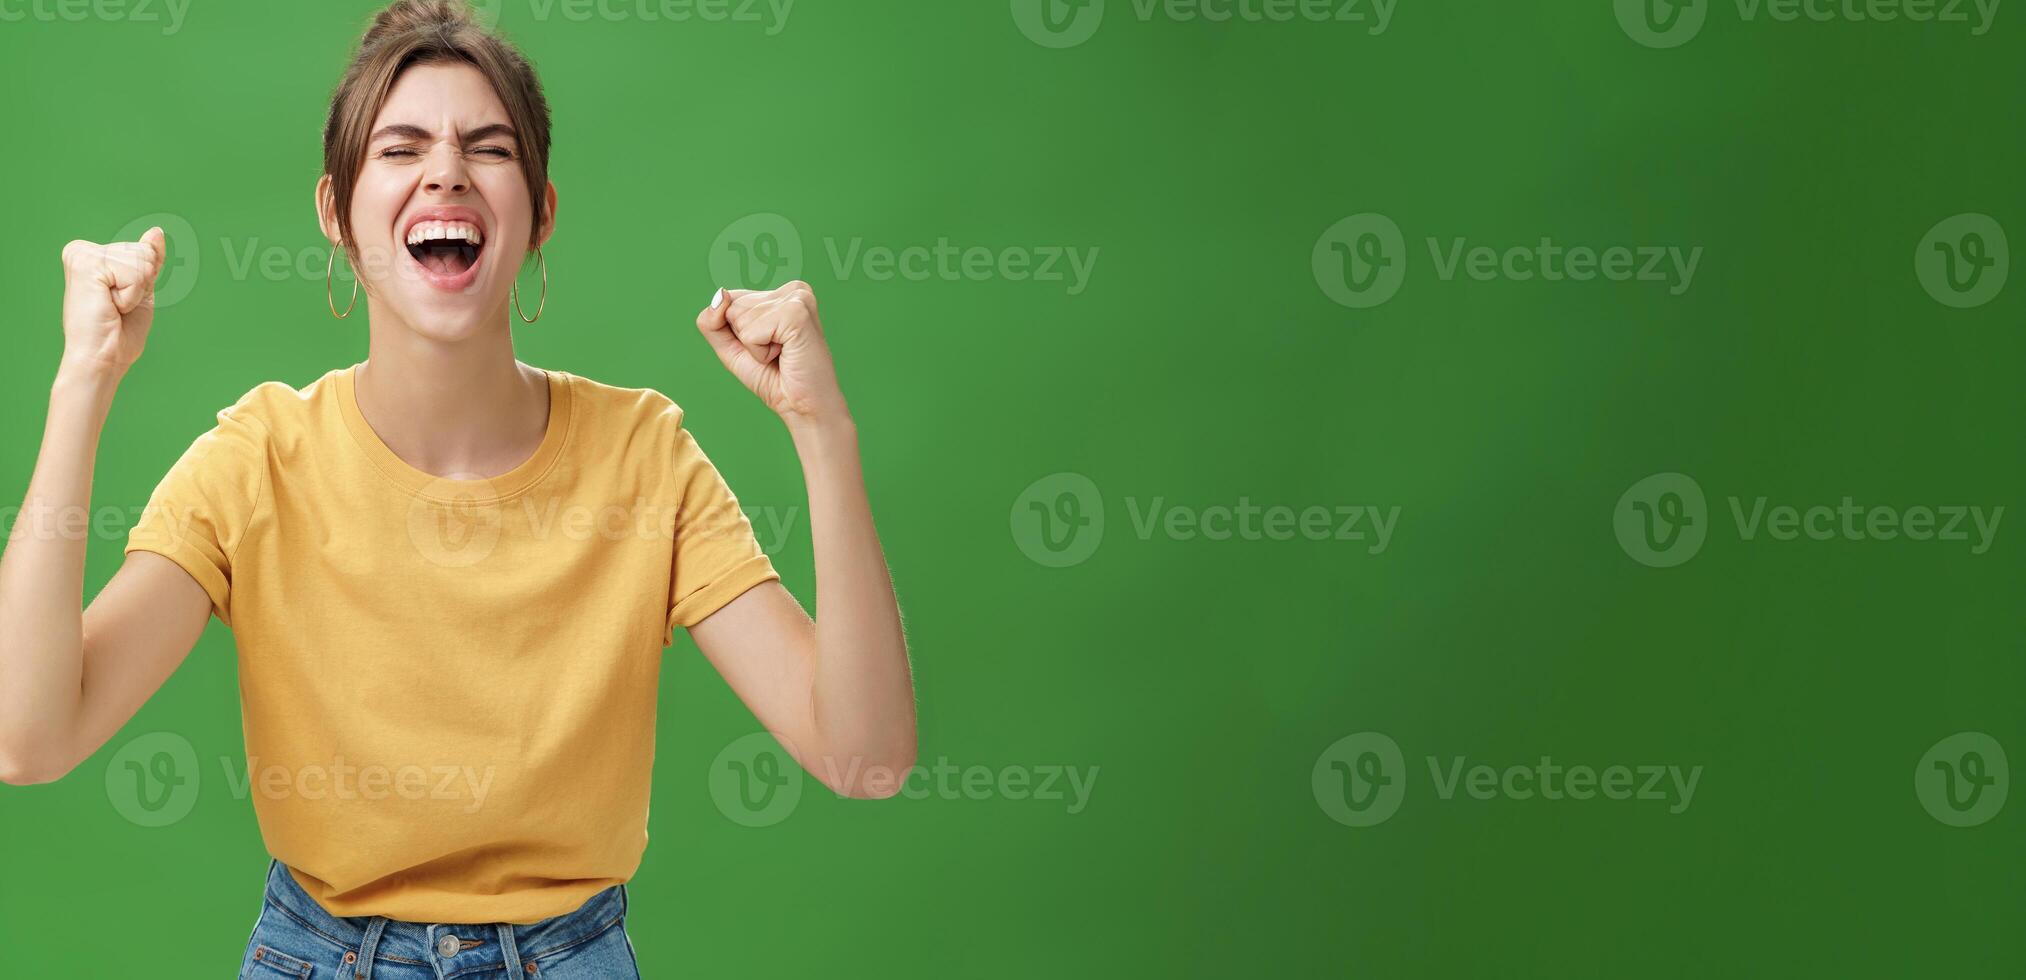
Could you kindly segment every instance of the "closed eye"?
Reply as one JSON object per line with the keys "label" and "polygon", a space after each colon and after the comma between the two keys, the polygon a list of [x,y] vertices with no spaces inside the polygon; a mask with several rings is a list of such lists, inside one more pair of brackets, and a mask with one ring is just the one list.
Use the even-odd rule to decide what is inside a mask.
{"label": "closed eye", "polygon": [[[486,155],[495,159],[505,160],[514,158],[512,151],[502,147],[493,146],[477,147],[471,152]],[[404,159],[418,157],[423,154],[413,148],[397,147],[383,150],[380,155],[384,158]]]}

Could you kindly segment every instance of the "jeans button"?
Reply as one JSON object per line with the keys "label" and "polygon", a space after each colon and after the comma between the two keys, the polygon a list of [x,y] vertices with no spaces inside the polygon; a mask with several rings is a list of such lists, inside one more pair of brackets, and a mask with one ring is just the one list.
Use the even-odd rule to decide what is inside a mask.
{"label": "jeans button", "polygon": [[461,948],[460,941],[455,935],[446,934],[439,939],[437,951],[441,957],[448,958],[455,956]]}

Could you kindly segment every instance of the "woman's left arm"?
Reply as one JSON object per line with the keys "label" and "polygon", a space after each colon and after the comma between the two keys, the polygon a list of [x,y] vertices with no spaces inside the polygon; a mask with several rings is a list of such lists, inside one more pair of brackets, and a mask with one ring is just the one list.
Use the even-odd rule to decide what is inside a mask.
{"label": "woman's left arm", "polygon": [[796,599],[776,581],[756,586],[689,629],[694,641],[736,693],[802,766],[835,792],[857,797],[879,798],[896,794],[916,755],[915,705],[907,650],[896,600],[867,498],[854,423],[842,396],[812,290],[800,281],[769,291],[721,290],[698,316],[697,325],[727,368],[784,419],[800,457],[809,499],[819,617],[813,623]]}

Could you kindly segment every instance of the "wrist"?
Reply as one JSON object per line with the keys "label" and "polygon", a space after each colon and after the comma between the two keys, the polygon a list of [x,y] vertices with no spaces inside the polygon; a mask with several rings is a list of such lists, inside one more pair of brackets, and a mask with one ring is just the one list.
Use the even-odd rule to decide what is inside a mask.
{"label": "wrist", "polygon": [[100,365],[66,358],[60,365],[51,385],[51,402],[78,401],[101,405],[109,404],[122,378],[123,374]]}
{"label": "wrist", "polygon": [[855,421],[847,410],[817,415],[787,414],[783,419],[798,450],[806,450],[856,445],[857,431]]}

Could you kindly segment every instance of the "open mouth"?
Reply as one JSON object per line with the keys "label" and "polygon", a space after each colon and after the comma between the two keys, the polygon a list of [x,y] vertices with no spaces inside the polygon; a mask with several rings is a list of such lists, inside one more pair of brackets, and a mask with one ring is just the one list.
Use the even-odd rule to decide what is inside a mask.
{"label": "open mouth", "polygon": [[475,267],[484,246],[484,234],[476,223],[464,221],[431,221],[419,221],[408,230],[406,244],[408,252],[422,268],[446,280],[460,278]]}

